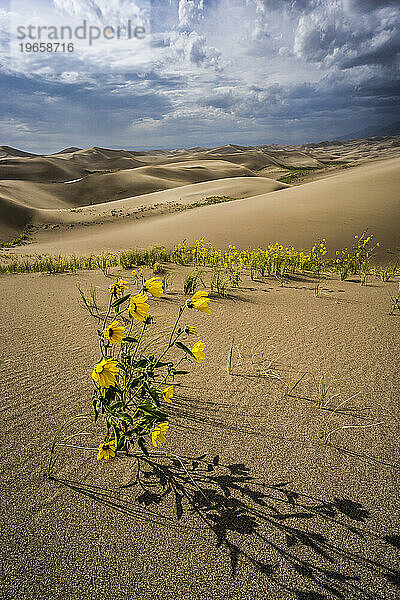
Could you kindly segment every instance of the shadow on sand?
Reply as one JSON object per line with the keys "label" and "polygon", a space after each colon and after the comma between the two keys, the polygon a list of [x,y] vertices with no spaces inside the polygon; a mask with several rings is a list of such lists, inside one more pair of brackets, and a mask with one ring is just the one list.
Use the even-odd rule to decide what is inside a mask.
{"label": "shadow on sand", "polygon": [[400,536],[389,534],[383,537],[368,530],[367,524],[370,514],[362,505],[349,499],[335,497],[328,501],[312,497],[292,488],[288,481],[272,485],[256,479],[243,463],[222,465],[218,456],[209,461],[205,457],[172,457],[161,452],[156,456],[132,455],[125,459],[134,461],[136,469],[132,481],[116,490],[53,477],[53,480],[130,517],[140,518],[175,527],[207,527],[214,533],[217,547],[224,549],[230,563],[233,578],[237,574],[242,564],[246,562],[268,579],[273,587],[278,586],[285,597],[301,600],[352,599],[381,600],[394,599],[400,596],[400,572],[383,562],[386,554],[394,554],[400,547]]}

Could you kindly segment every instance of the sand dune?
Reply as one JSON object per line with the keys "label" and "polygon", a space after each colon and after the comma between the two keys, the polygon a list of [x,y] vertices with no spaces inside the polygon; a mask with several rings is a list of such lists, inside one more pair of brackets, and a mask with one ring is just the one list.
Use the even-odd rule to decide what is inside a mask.
{"label": "sand dune", "polygon": [[[232,600],[346,600],[398,600],[399,580],[398,560],[399,388],[399,317],[389,315],[390,297],[398,293],[398,277],[387,283],[374,278],[366,287],[328,274],[315,295],[316,277],[299,272],[284,286],[274,277],[251,279],[249,272],[227,298],[211,293],[211,316],[189,308],[181,322],[195,327],[207,350],[202,364],[184,363],[191,375],[175,377],[166,444],[149,457],[159,463],[154,479],[148,459],[138,480],[134,455],[121,455],[105,463],[96,460],[98,445],[104,438],[93,424],[78,437],[66,438],[51,479],[45,477],[51,441],[64,420],[92,410],[92,369],[99,357],[97,323],[83,308],[77,287],[92,294],[101,307],[109,304],[111,279],[97,270],[45,276],[41,273],[1,274],[1,409],[4,425],[0,430],[1,461],[0,476],[6,490],[1,507],[4,564],[1,588],[4,598],[27,599],[110,598]],[[367,226],[386,247],[400,246],[400,158],[370,163],[342,171],[324,180],[293,187],[259,176],[235,162],[256,158],[261,150],[230,146],[202,160],[208,149],[154,152],[132,157],[99,148],[59,152],[56,165],[98,165],[150,156],[147,166],[66,179],[75,183],[0,180],[0,223],[9,231],[20,228],[30,219],[47,227],[35,231],[28,245],[1,251],[5,261],[15,253],[86,253],[204,238],[221,247],[233,242],[244,247],[264,246],[269,240],[309,248],[316,238],[326,236],[329,250],[349,244],[353,235]],[[193,267],[163,264],[168,285],[165,298],[149,300],[153,320],[142,351],[147,355],[169,343],[166,331],[187,299],[182,286]],[[288,153],[285,160],[322,160],[348,152],[354,162],[366,160],[369,145],[331,145],[323,149],[265,148],[264,154]],[[242,199],[170,214],[159,215],[211,195],[224,195]],[[149,190],[154,183],[171,188],[115,200],[115,193],[126,188]],[[128,280],[131,292],[135,290],[131,271],[115,267],[109,275]],[[369,157],[387,157],[398,150],[372,144]],[[210,287],[211,273],[204,267],[202,286]],[[306,376],[291,396],[288,391],[303,372]],[[135,321],[131,334],[138,338],[143,325]],[[163,361],[177,356],[175,345]],[[144,277],[152,276],[152,269],[145,267]]]}
{"label": "sand dune", "polygon": [[71,147],[65,148],[57,152],[53,153],[53,155],[65,154],[69,154],[75,152],[80,151],[83,149],[78,147],[72,146],[74,147]]}
{"label": "sand dune", "polygon": [[[288,175],[287,182],[296,184],[331,176],[340,168],[400,156],[399,137],[380,137],[362,140],[332,141],[294,146],[267,145],[248,147],[232,144],[211,148],[196,147],[187,149],[138,151],[120,150],[96,147],[80,149],[76,147],[66,148],[51,155],[35,155],[5,146],[0,147],[5,158],[0,158],[0,238],[7,240],[17,235],[30,219],[37,221],[38,210],[78,208],[83,206],[115,202],[120,200],[208,181],[238,177],[264,178],[261,188],[254,188],[254,195],[282,188],[280,183],[270,184],[265,178],[277,180]],[[218,192],[219,187],[214,182],[206,195],[224,195],[247,198],[250,194],[247,188],[241,196],[228,183],[225,192]],[[150,206],[154,199],[150,198],[141,205]],[[128,208],[139,204],[131,202]],[[175,197],[167,202],[177,202]],[[325,193],[323,186],[321,194]]]}
{"label": "sand dune", "polygon": [[125,217],[131,215],[137,216],[141,209],[150,209],[152,214],[170,209],[172,213],[177,210],[177,205],[182,206],[199,202],[213,196],[223,196],[235,199],[249,197],[263,193],[268,193],[289,187],[288,185],[271,179],[260,177],[235,177],[197,183],[167,190],[140,195],[111,202],[106,202],[94,205],[89,205],[74,209],[57,208],[37,209],[32,213],[32,223],[56,223],[61,224],[78,223],[92,223],[94,219],[114,219],[115,213]]}
{"label": "sand dune", "polygon": [[[21,230],[26,223],[61,223],[90,222],[101,217],[112,215],[114,211],[121,211],[126,215],[140,207],[151,207],[155,205],[182,204],[197,202],[209,196],[228,196],[234,198],[243,198],[284,188],[288,185],[263,177],[229,177],[194,184],[186,183],[182,176],[186,174],[186,181],[197,177],[199,172],[196,168],[187,172],[181,170],[181,180],[162,179],[147,174],[137,177],[137,173],[121,173],[101,176],[92,176],[95,180],[88,190],[87,184],[84,180],[77,189],[77,183],[63,184],[63,187],[74,187],[73,194],[60,189],[61,184],[37,184],[26,182],[0,182],[0,235],[5,239],[12,237],[15,232]],[[142,191],[143,193],[117,200],[113,200],[121,189],[121,181],[126,180],[124,196]],[[79,211],[70,211],[72,205],[78,207]],[[221,175],[225,169],[218,169],[216,176]],[[150,191],[161,187],[165,189],[157,192]],[[205,176],[207,172],[201,170],[200,174]],[[93,198],[98,200],[97,205],[92,202]],[[71,198],[76,201],[76,206],[71,202]],[[170,176],[174,169],[169,169]],[[99,177],[103,180],[100,186]],[[85,198],[89,204],[85,206]]]}
{"label": "sand dune", "polygon": [[28,161],[24,158],[14,158],[4,159],[0,161],[0,180],[20,180],[45,183],[52,182],[62,182],[76,178],[82,177],[96,171],[109,171],[143,166],[144,163],[133,157],[121,156],[108,157],[95,151],[93,152],[80,151],[70,153],[66,152],[57,154],[52,156],[34,157]]}
{"label": "sand dune", "polygon": [[36,242],[30,246],[30,251],[45,252],[90,252],[105,249],[121,249],[134,246],[145,247],[154,244],[163,244],[170,246],[184,238],[191,242],[202,237],[219,247],[232,243],[244,248],[263,246],[269,242],[278,240],[284,244],[305,248],[309,248],[317,238],[327,237],[328,247],[336,249],[350,244],[354,234],[368,228],[382,244],[380,256],[384,258],[386,249],[395,250],[400,244],[400,158],[358,167],[341,173],[328,179],[228,203],[198,208],[179,214],[157,216],[140,221],[127,219],[106,224],[87,226],[60,234],[51,232],[40,234]]}
{"label": "sand dune", "polygon": [[0,147],[0,159],[16,157],[22,157],[29,158],[37,156],[37,155],[4,145],[3,145],[1,146]]}
{"label": "sand dune", "polygon": [[349,163],[371,161],[369,160],[390,158],[398,155],[400,150],[400,136],[388,137],[370,138],[359,140],[321,142],[316,144],[306,144],[302,147],[315,158],[322,161],[344,161]]}
{"label": "sand dune", "polygon": [[150,166],[133,169],[122,170],[112,173],[93,174],[82,178],[78,178],[55,184],[4,180],[0,182],[0,195],[8,199],[16,201],[28,207],[41,208],[76,207],[105,202],[111,202],[120,198],[154,192],[190,184],[230,177],[255,177],[254,173],[244,167],[221,161],[186,161],[162,166]]}
{"label": "sand dune", "polygon": [[106,172],[130,169],[143,166],[169,164],[177,161],[206,160],[222,160],[243,166],[256,171],[271,165],[296,168],[322,167],[328,161],[355,162],[377,158],[387,158],[397,155],[400,150],[399,137],[362,139],[343,142],[337,141],[291,146],[270,145],[248,147],[231,144],[214,148],[195,147],[187,149],[140,151],[117,150],[95,147],[82,149],[71,147],[49,155],[37,155],[5,146],[0,146],[0,180],[15,179],[44,183],[63,182],[83,177],[95,172]]}

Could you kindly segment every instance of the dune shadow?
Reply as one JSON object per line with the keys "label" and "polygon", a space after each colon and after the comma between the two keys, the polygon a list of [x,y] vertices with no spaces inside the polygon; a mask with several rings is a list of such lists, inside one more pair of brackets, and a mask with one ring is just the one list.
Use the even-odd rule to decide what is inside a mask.
{"label": "dune shadow", "polygon": [[221,560],[229,560],[233,579],[245,563],[267,578],[271,587],[276,587],[290,597],[305,600],[337,598],[343,600],[355,599],[378,600],[399,597],[400,573],[384,562],[385,551],[400,549],[400,537],[390,533],[382,537],[368,530],[369,511],[359,503],[349,498],[334,497],[329,500],[312,496],[294,487],[287,481],[268,483],[252,475],[251,470],[242,463],[222,464],[218,455],[207,461],[206,455],[195,457],[175,457],[162,452],[154,452],[149,455],[133,454],[126,458],[134,462],[132,480],[114,489],[52,477],[52,480],[132,518],[138,518],[175,528],[208,529],[214,533],[216,547],[222,550]]}

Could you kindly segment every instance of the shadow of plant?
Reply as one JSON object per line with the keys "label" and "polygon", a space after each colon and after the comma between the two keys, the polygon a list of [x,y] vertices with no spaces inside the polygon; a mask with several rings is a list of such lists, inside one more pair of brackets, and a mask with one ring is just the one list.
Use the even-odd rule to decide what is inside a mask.
{"label": "shadow of plant", "polygon": [[[227,550],[233,578],[245,560],[289,596],[300,600],[352,599],[383,600],[399,598],[400,572],[374,557],[384,555],[387,550],[397,551],[400,546],[399,535],[380,536],[367,529],[366,524],[370,514],[360,503],[344,498],[335,497],[327,502],[292,489],[288,481],[273,485],[257,480],[243,463],[221,465],[218,455],[208,462],[206,456],[175,458],[161,452],[148,455],[130,455],[136,466],[132,481],[119,487],[119,492],[101,487],[52,477],[53,480],[129,516],[141,517],[151,521],[176,527],[193,526],[193,517],[214,533],[217,547]],[[176,513],[176,519],[169,516],[165,504],[168,500]],[[185,524],[185,518],[190,518],[191,524]]]}

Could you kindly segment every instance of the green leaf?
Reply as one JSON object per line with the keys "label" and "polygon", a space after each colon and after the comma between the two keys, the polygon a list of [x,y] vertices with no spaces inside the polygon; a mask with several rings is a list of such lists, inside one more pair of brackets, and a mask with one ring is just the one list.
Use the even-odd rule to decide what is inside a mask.
{"label": "green leaf", "polygon": [[139,437],[137,441],[140,448],[146,456],[149,456],[149,453],[147,448],[145,442],[144,438],[140,437]]}
{"label": "green leaf", "polygon": [[105,392],[105,399],[109,402],[113,400],[114,400],[117,390],[115,386],[110,386]]}
{"label": "green leaf", "polygon": [[155,389],[146,384],[145,386],[149,394],[153,399],[155,402],[159,402],[159,395]]}
{"label": "green leaf", "polygon": [[113,308],[117,308],[131,297],[131,294],[128,294],[124,296],[112,303],[111,305]]}
{"label": "green leaf", "polygon": [[140,410],[143,412],[153,417],[156,417],[159,421],[160,422],[164,422],[168,419],[168,415],[167,414],[160,411],[159,410],[148,407],[142,407],[141,405]]}
{"label": "green leaf", "polygon": [[148,360],[146,359],[142,359],[133,363],[132,362],[132,367],[138,368],[142,368],[146,366],[148,364]]}
{"label": "green leaf", "polygon": [[120,418],[123,419],[125,421],[131,423],[129,424],[133,424],[133,420],[130,414],[128,413],[123,413],[122,417]]}
{"label": "green leaf", "polygon": [[169,362],[164,362],[158,361],[154,366],[154,368],[158,368],[166,366],[173,366],[173,363]]}
{"label": "green leaf", "polygon": [[138,343],[138,340],[136,338],[128,336],[126,336],[123,340],[123,342],[134,343]]}
{"label": "green leaf", "polygon": [[176,341],[175,344],[177,347],[181,349],[185,352],[190,356],[195,359],[196,358],[192,352],[186,345],[179,341]]}
{"label": "green leaf", "polygon": [[129,385],[129,389],[136,387],[138,384],[142,382],[143,378],[143,376],[139,377],[138,377],[132,380]]}
{"label": "green leaf", "polygon": [[110,410],[114,410],[123,406],[123,402],[121,401],[119,401],[114,404],[110,406]]}

